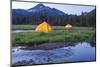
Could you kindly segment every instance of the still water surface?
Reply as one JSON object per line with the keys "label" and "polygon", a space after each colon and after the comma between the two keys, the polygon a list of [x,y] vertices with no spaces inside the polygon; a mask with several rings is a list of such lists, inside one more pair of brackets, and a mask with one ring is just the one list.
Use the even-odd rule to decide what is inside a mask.
{"label": "still water surface", "polygon": [[34,30],[13,30],[12,32],[14,33],[25,32],[34,32]]}
{"label": "still water surface", "polygon": [[[91,43],[84,42],[80,43],[81,42],[77,43],[76,44],[75,46],[71,46],[60,48],[49,50],[24,50],[20,49],[21,47],[22,46],[17,47],[13,47],[12,50],[12,64],[16,64],[16,63],[25,61],[30,63],[33,64],[44,64],[50,62],[58,63],[59,62],[68,62],[83,61],[95,61],[96,56],[95,55],[95,47],[93,47],[89,44]],[[20,63],[19,64],[20,66]],[[27,66],[27,63],[26,64]]]}

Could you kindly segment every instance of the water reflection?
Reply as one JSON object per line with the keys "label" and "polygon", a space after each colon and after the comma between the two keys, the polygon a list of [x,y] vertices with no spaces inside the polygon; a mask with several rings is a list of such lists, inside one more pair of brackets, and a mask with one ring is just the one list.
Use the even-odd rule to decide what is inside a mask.
{"label": "water reflection", "polygon": [[76,44],[75,46],[71,46],[60,48],[49,50],[25,50],[19,49],[22,47],[14,47],[12,50],[12,64],[16,64],[21,65],[21,64],[25,65],[34,64],[41,64],[50,63],[48,62],[53,63],[64,62],[68,62],[83,61],[94,61],[95,59],[95,47],[90,47],[92,46],[88,43],[86,42],[82,42],[84,43],[76,43]]}
{"label": "water reflection", "polygon": [[34,32],[34,30],[13,30],[13,33],[25,32]]}

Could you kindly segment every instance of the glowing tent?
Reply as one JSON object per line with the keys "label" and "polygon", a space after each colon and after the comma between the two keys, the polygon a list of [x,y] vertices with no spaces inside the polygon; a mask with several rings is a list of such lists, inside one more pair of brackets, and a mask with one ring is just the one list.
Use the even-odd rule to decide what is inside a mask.
{"label": "glowing tent", "polygon": [[71,30],[72,29],[72,25],[71,24],[67,24],[65,27],[66,29]]}
{"label": "glowing tent", "polygon": [[39,24],[35,30],[35,32],[51,32],[52,30],[52,28],[48,23],[44,22],[40,24]]}

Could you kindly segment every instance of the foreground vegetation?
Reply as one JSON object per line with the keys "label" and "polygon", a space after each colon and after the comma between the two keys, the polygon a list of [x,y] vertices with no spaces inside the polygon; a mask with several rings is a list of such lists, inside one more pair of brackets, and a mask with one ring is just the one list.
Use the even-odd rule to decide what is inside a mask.
{"label": "foreground vegetation", "polygon": [[[57,26],[59,27],[54,26],[53,28],[54,28],[53,32],[45,33],[41,32],[43,33],[39,32],[24,32],[16,33],[12,33],[12,43],[15,45],[19,45],[17,44],[24,45],[34,45],[43,43],[56,42],[69,42],[70,40],[70,42],[85,41],[89,41],[95,39],[95,30],[92,28],[84,27],[86,28],[81,27],[77,27],[70,31],[68,31],[65,29],[64,28],[64,27]],[[24,28],[26,28],[25,25]],[[31,25],[30,28],[32,27]],[[35,27],[34,25],[33,27]]]}

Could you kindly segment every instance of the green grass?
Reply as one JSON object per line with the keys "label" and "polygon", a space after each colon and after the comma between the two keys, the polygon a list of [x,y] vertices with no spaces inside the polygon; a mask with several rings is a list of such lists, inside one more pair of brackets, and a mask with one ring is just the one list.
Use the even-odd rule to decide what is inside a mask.
{"label": "green grass", "polygon": [[[12,29],[15,30],[35,30],[37,26],[38,25],[12,25]],[[76,30],[94,30],[94,28],[92,27],[74,27],[71,29]],[[63,27],[65,26],[52,26],[53,28],[53,30],[67,30]]]}
{"label": "green grass", "polygon": [[15,29],[22,30],[20,29],[25,30],[32,30],[36,28],[36,25],[12,25],[12,29],[17,30]]}
{"label": "green grass", "polygon": [[85,41],[90,40],[96,37],[93,35],[95,35],[95,31],[94,30],[90,30],[90,28],[85,28],[87,29],[81,28],[84,30],[81,30],[81,29],[77,27],[77,30],[68,31],[65,29],[61,27],[62,28],[58,27],[61,29],[57,29],[57,26],[55,31],[54,29],[53,32],[46,33],[34,32],[25,32],[21,33],[23,32],[19,33],[12,33],[12,42],[14,45],[19,44],[25,45],[28,44],[26,45],[30,44],[31,45],[44,43],[53,42],[57,42],[68,41],[72,42],[81,41]]}

